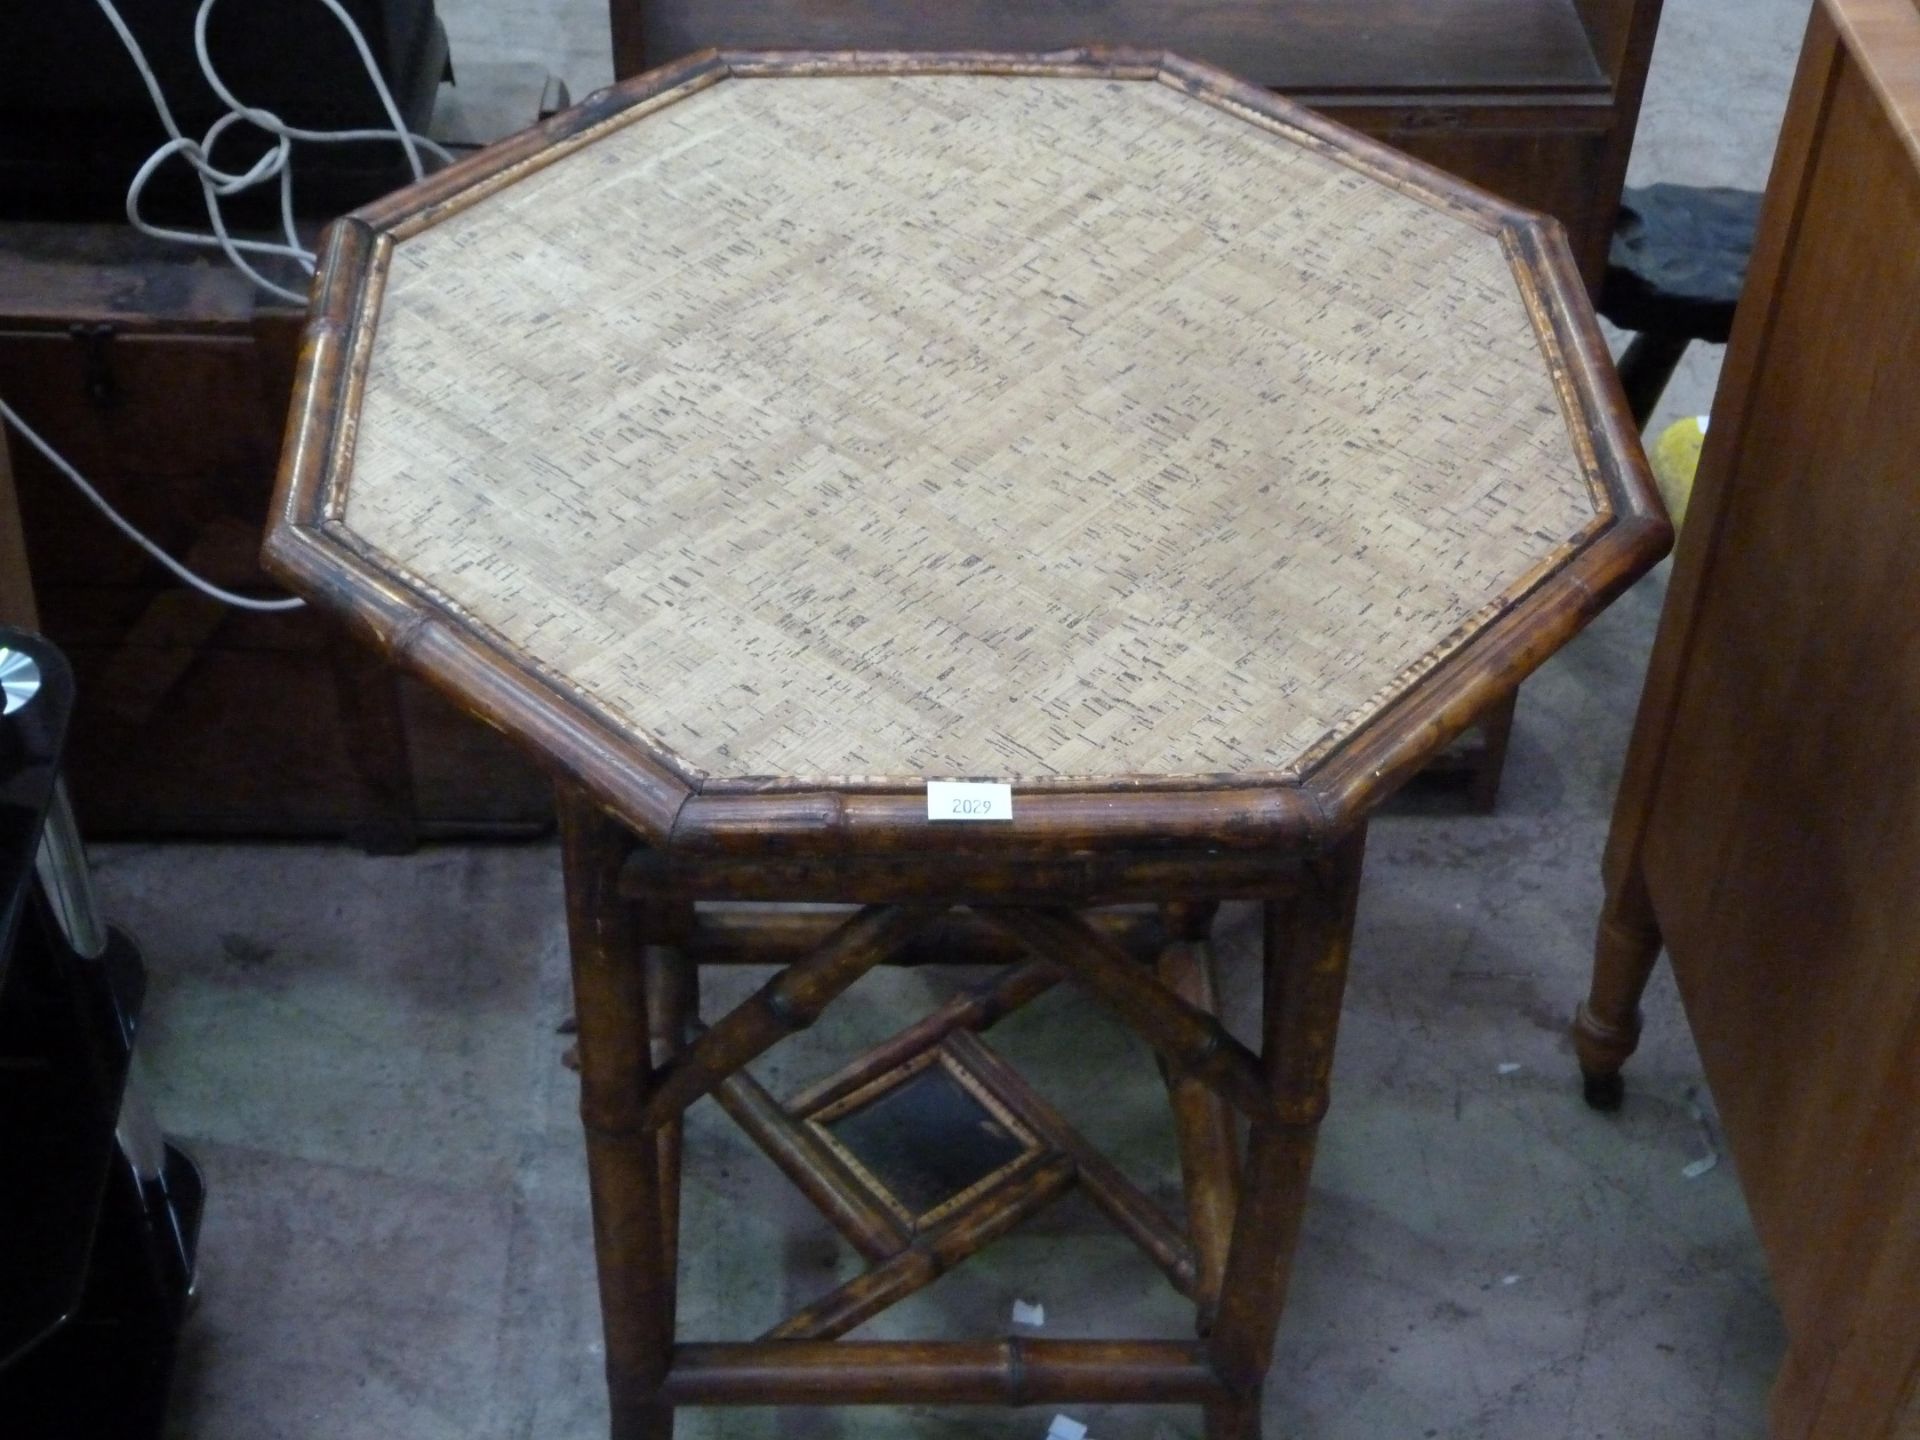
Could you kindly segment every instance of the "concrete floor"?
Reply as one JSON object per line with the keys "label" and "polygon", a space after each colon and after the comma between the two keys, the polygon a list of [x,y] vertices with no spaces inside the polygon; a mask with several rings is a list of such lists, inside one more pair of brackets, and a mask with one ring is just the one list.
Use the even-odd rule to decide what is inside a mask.
{"label": "concrete floor", "polygon": [[[1335,1091],[1267,1407],[1269,1437],[1704,1440],[1758,1436],[1782,1335],[1731,1166],[1690,1170],[1714,1145],[1699,1069],[1668,980],[1658,979],[1625,1113],[1606,1120],[1580,1106],[1563,1024],[1583,985],[1605,823],[1662,590],[1657,577],[1632,593],[1525,687],[1501,812],[1478,819],[1417,798],[1375,824]],[[154,980],[144,1054],[163,1121],[191,1144],[211,1179],[201,1290],[178,1385],[176,1434],[213,1440],[344,1435],[408,1440],[596,1437],[606,1423],[575,1081],[559,1064],[568,999],[555,851],[544,846],[439,849],[401,860],[300,847],[109,847],[97,854],[107,908],[144,941]],[[1807,0],[1669,0],[1632,179],[1762,184]],[[748,1336],[853,1271],[847,1254],[764,1160],[705,1102],[691,1116],[685,1333]],[[1072,1198],[865,1332],[880,1335],[1000,1334],[1015,1297],[1045,1302],[1048,1335],[1186,1333],[1184,1306],[1083,1204]],[[1154,1069],[1140,1043],[1062,993],[997,1030],[997,1039],[1140,1180],[1172,1203],[1178,1181]],[[599,6],[441,0],[458,58],[543,60],[582,93],[607,78]],[[689,1412],[685,1436],[1041,1436],[1048,1412]],[[957,979],[883,971],[758,1068],[778,1091],[906,1019]],[[1198,1435],[1193,1412],[1078,1410],[1100,1440]],[[1704,351],[1683,370],[1664,411],[1704,411],[1719,356]],[[1248,984],[1254,938],[1247,913],[1228,911],[1221,932],[1232,986]]]}

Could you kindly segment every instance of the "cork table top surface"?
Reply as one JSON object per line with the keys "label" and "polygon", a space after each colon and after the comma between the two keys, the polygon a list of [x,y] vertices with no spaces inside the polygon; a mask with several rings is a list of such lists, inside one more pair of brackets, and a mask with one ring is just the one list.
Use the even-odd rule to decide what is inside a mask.
{"label": "cork table top surface", "polygon": [[1333,127],[1198,87],[1104,74],[927,72],[731,75],[626,104],[422,202],[380,231],[359,290],[344,411],[330,416],[321,530],[358,560],[699,789],[719,780],[880,787],[954,775],[1064,786],[1125,776],[1296,779],[1565,567],[1616,519],[1621,462],[1565,352],[1586,340],[1532,266],[1545,227],[1503,207],[1327,137]]}

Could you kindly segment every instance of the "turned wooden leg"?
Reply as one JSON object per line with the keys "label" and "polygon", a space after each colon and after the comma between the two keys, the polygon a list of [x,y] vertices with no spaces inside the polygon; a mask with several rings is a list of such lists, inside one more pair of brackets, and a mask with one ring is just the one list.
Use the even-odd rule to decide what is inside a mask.
{"label": "turned wooden leg", "polygon": [[1273,1103],[1269,1114],[1254,1123],[1219,1308],[1209,1347],[1215,1370],[1234,1395],[1206,1409],[1208,1440],[1259,1440],[1259,1390],[1268,1369],[1303,1218],[1319,1124],[1328,1104],[1329,1079],[1346,977],[1364,846],[1364,831],[1356,831],[1327,856],[1306,866],[1297,890],[1265,905],[1264,950],[1265,983],[1262,1062]]}
{"label": "turned wooden leg", "polygon": [[1663,943],[1641,873],[1634,868],[1609,890],[1597,928],[1594,963],[1589,996],[1579,1007],[1571,1031],[1579,1061],[1587,1103],[1598,1110],[1617,1110],[1623,1099],[1622,1067],[1637,1046],[1641,1030],[1640,1002]]}
{"label": "turned wooden leg", "polygon": [[674,1414],[659,1398],[674,1339],[672,1267],[664,1222],[663,1155],[658,1136],[644,1129],[643,1113],[654,1074],[649,1059],[648,986],[639,913],[619,895],[619,876],[633,841],[583,793],[564,783],[557,792],[563,848],[568,928],[579,1035],[581,1092],[614,1440],[671,1440]]}
{"label": "turned wooden leg", "polygon": [[1469,784],[1469,802],[1479,813],[1490,813],[1495,810],[1514,720],[1518,693],[1517,688],[1482,714],[1477,723],[1483,737],[1483,748]]}

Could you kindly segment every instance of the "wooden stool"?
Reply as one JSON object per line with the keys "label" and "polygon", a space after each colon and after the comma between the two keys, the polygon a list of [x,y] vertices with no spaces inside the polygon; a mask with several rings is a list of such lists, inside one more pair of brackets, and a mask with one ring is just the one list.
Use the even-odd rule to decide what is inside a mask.
{"label": "wooden stool", "polygon": [[1597,310],[1615,325],[1635,333],[1618,367],[1635,421],[1644,428],[1690,343],[1727,344],[1752,251],[1762,197],[1756,192],[1720,187],[1691,187],[1663,183],[1625,191]]}
{"label": "wooden stool", "polygon": [[[615,1435],[665,1437],[679,1405],[1197,1402],[1213,1437],[1252,1437],[1325,1107],[1368,813],[1662,553],[1669,536],[1560,231],[1222,74],[1162,56],[706,55],[623,86],[336,226],[325,251],[268,556],[283,578],[527,747],[559,777],[588,1152]],[[909,1343],[839,1339],[1073,1187],[1079,1187],[1196,1305],[1195,1338]],[[711,1094],[872,1266],[757,1338],[686,1341],[675,1332],[681,1116]],[[1169,1217],[987,1046],[982,1030],[1064,979],[1123,1018],[1163,1059],[1187,1191],[1184,1219]],[[745,1067],[887,960],[991,963],[993,978],[791,1098],[774,1099]],[[1265,908],[1265,995],[1255,1050],[1220,1024],[1207,931],[1219,901]],[[786,967],[728,1014],[699,1018],[700,966],[751,957]]]}

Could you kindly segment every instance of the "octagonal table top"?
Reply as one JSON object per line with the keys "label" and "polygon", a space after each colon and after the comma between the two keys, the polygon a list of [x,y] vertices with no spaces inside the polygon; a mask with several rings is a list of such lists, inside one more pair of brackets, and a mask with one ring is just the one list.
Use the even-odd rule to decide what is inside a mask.
{"label": "octagonal table top", "polygon": [[1558,230],[1263,93],[1164,57],[710,57],[637,81],[343,223],[323,269],[270,558],[302,589],[362,620],[461,699],[563,764],[639,783],[649,794],[908,793],[939,777],[996,778],[1037,793],[1300,788],[1349,751],[1383,777],[1441,743],[1477,695],[1514,681],[1665,547],[1665,528]]}

